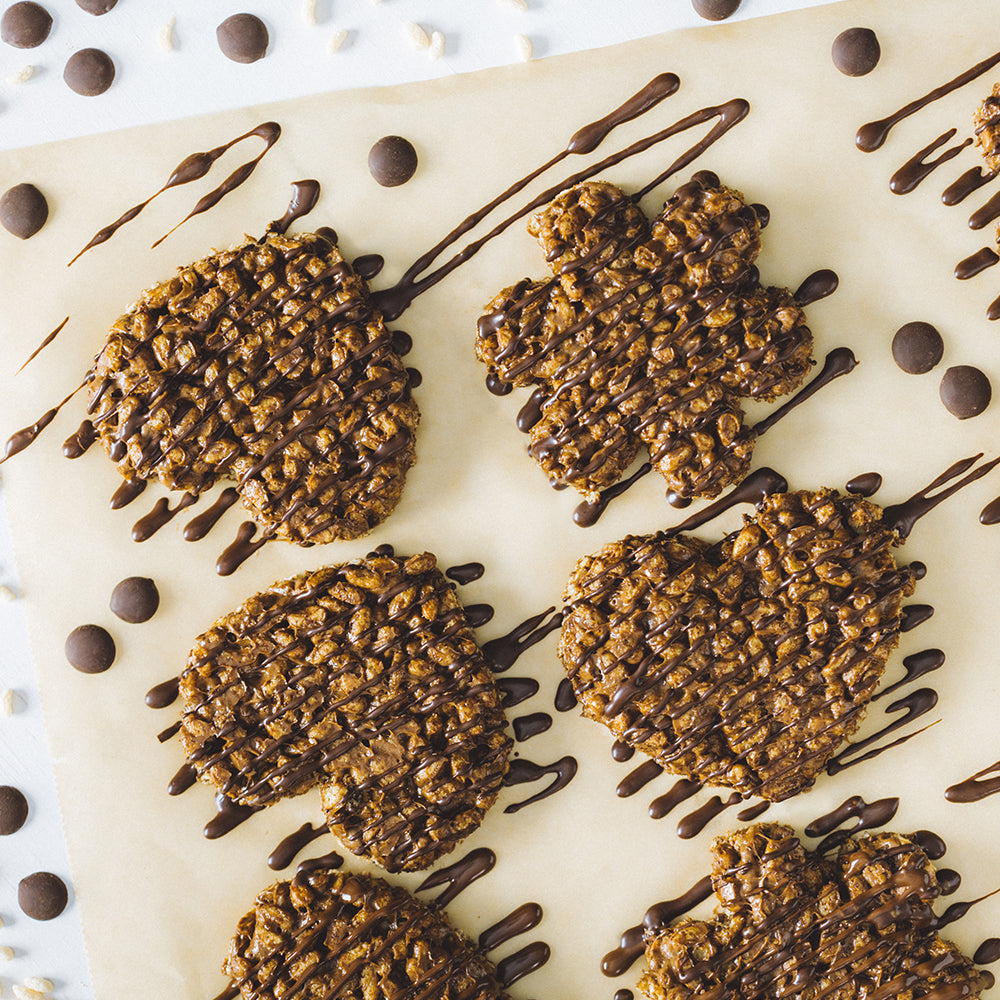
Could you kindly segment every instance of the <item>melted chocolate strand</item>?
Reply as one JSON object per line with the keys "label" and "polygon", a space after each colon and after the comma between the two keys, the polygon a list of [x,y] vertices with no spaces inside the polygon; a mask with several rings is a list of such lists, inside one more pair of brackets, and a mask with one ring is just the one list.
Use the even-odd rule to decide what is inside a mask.
{"label": "melted chocolate strand", "polygon": [[89,420],[83,420],[77,431],[64,442],[61,450],[65,458],[74,459],[81,457],[92,445],[98,439],[93,423]]}
{"label": "melted chocolate strand", "polygon": [[599,492],[596,499],[581,501],[573,511],[573,522],[582,527],[590,527],[597,523],[611,501],[624,493],[639,480],[651,472],[653,467],[649,462],[644,462],[633,474],[613,485]]}
{"label": "melted chocolate strand", "polygon": [[476,562],[470,562],[463,564],[454,566],[445,570],[445,575],[460,585],[465,585],[481,578],[485,572],[485,568],[482,563]]}
{"label": "melted chocolate strand", "polygon": [[187,541],[195,541],[203,539],[217,523],[229,508],[235,504],[239,497],[238,491],[233,487],[226,487],[211,506],[186,524],[182,532],[183,538]]}
{"label": "melted chocolate strand", "polygon": [[969,280],[1000,261],[1000,256],[989,247],[985,247],[956,264],[954,275],[959,280]]}
{"label": "melted chocolate strand", "polygon": [[934,614],[934,610],[933,606],[925,604],[912,604],[906,606],[901,609],[901,616],[900,631],[904,633],[912,630],[931,618]]}
{"label": "melted chocolate strand", "polygon": [[[839,847],[857,832],[884,826],[896,815],[900,800],[896,797],[881,799],[868,804],[861,796],[851,796],[833,810],[810,823],[805,829],[806,836],[824,838],[815,849],[817,853],[824,854]],[[852,817],[858,821],[849,828],[833,832]]]}
{"label": "melted chocolate strand", "polygon": [[635,794],[647,784],[661,775],[664,769],[655,760],[645,760],[620,781],[616,789],[616,794],[620,797],[629,797]]}
{"label": "melted chocolate strand", "polygon": [[[505,635],[482,644],[482,650],[495,673],[502,673],[509,669],[525,650],[538,642],[561,625],[563,613],[555,611],[555,607],[550,607],[545,612],[531,617]],[[544,620],[551,615],[550,620]]]}
{"label": "melted chocolate strand", "polygon": [[567,786],[577,773],[578,765],[576,758],[567,755],[549,765],[540,765],[522,758],[511,761],[509,770],[503,782],[504,786],[536,781],[548,774],[553,775],[553,779],[549,785],[534,795],[520,802],[505,806],[504,813],[514,813],[527,806],[550,796]]}
{"label": "melted chocolate strand", "polygon": [[753,430],[758,438],[765,433],[787,414],[835,379],[847,374],[857,366],[858,362],[849,348],[843,347],[835,349],[828,353],[820,372],[780,407],[766,418],[754,425]]}
{"label": "melted chocolate strand", "polygon": [[699,782],[684,778],[680,778],[671,788],[668,792],[658,797],[651,802],[648,809],[649,816],[654,819],[663,818],[682,802],[690,798],[702,789],[703,785]]}
{"label": "melted chocolate strand", "polygon": [[878,473],[873,472],[860,475],[854,478],[846,484],[846,491],[854,495],[868,498],[876,494],[881,487],[883,481],[882,476]]}
{"label": "melted chocolate strand", "polygon": [[0,460],[0,465],[11,457],[27,448],[51,422],[57,414],[87,383],[84,382],[68,395],[56,406],[45,412],[35,423],[16,432],[7,440],[4,453]]}
{"label": "melted chocolate strand", "polygon": [[839,286],[839,277],[835,272],[829,269],[820,269],[807,276],[793,295],[795,302],[801,307],[805,307],[834,293]]}
{"label": "melted chocolate strand", "polygon": [[165,498],[160,498],[149,513],[133,524],[131,535],[134,542],[145,542],[184,509],[197,501],[198,495],[187,491],[172,509],[169,505],[169,500]]}
{"label": "melted chocolate strand", "polygon": [[902,660],[905,671],[904,677],[886,688],[881,690],[873,697],[872,702],[877,701],[919,678],[940,668],[945,663],[945,654],[941,649],[931,648],[909,655]]}
{"label": "melted chocolate strand", "polygon": [[329,832],[325,824],[315,828],[309,823],[305,823],[296,831],[283,838],[268,858],[268,866],[273,870],[283,870],[289,866],[299,852],[319,837]]}
{"label": "melted chocolate strand", "polygon": [[[628,762],[635,754],[636,750],[632,745],[620,739],[616,739],[612,745],[611,752],[612,759],[620,763]],[[574,705],[575,703],[575,694],[574,696]]]}
{"label": "melted chocolate strand", "polygon": [[934,169],[956,156],[974,141],[967,137],[962,143],[947,150],[932,160],[926,160],[928,156],[953,137],[958,129],[952,128],[935,139],[917,153],[892,175],[889,183],[890,191],[900,195],[912,192]]}
{"label": "melted chocolate strand", "polygon": [[994,180],[998,174],[994,171],[984,172],[982,166],[976,166],[965,172],[942,193],[942,202],[949,207],[959,204],[976,190]]}
{"label": "melted chocolate strand", "polygon": [[317,870],[336,869],[342,866],[344,858],[338,853],[334,851],[327,854],[301,862],[297,867],[293,881],[294,885],[302,885],[307,883],[310,875]]}
{"label": "melted chocolate strand", "polygon": [[480,934],[478,940],[479,947],[485,955],[515,937],[537,927],[543,918],[542,906],[534,902],[526,902],[505,917],[489,927]]}
{"label": "melted chocolate strand", "polygon": [[981,800],[1000,791],[1000,760],[962,781],[948,787],[945,793],[945,797],[949,802],[964,803],[969,803]]}
{"label": "melted chocolate strand", "polygon": [[[248,138],[258,137],[264,140],[265,148],[257,157],[245,164],[235,172],[218,188],[200,200],[193,211],[178,225],[213,206],[226,194],[235,189],[248,178],[259,161],[278,139],[282,130],[276,122],[266,122],[226,143],[209,151],[191,154],[180,163],[163,186],[146,200],[130,209],[115,221],[102,229],[69,262],[70,266],[87,251],[111,238],[121,227],[135,218],[156,198],[170,188],[197,180],[205,176],[216,161],[233,146]],[[154,247],[163,241],[164,237],[154,243]]]}
{"label": "melted chocolate strand", "polygon": [[496,855],[492,850],[485,848],[477,848],[456,862],[440,868],[425,878],[417,887],[418,892],[444,885],[447,887],[433,899],[434,904],[444,908],[471,884],[491,871],[496,865]]}
{"label": "melted chocolate strand", "polygon": [[693,530],[740,504],[747,503],[759,504],[770,494],[785,492],[788,488],[787,481],[778,473],[767,466],[751,473],[727,494],[709,505],[668,531],[667,534],[674,535]]}
{"label": "melted chocolate strand", "polygon": [[982,206],[971,215],[968,221],[969,228],[977,231],[982,229],[1000,217],[1000,192],[991,198]]}
{"label": "melted chocolate strand", "polygon": [[548,730],[552,726],[553,720],[549,714],[544,712],[537,712],[515,718],[510,722],[517,742],[523,742]]}
{"label": "melted chocolate strand", "polygon": [[540,687],[539,682],[533,678],[527,677],[505,677],[497,680],[496,684],[502,695],[502,703],[505,710],[511,708],[536,695]]}
{"label": "melted chocolate strand", "polygon": [[578,704],[571,680],[567,677],[561,679],[558,685],[554,701],[554,706],[558,712],[564,712],[572,710]]}
{"label": "melted chocolate strand", "polygon": [[980,523],[987,526],[1000,523],[1000,496],[986,505],[982,510],[979,517]]}
{"label": "melted chocolate strand", "polygon": [[677,826],[677,836],[682,839],[690,839],[702,832],[709,822],[720,814],[726,809],[736,805],[744,799],[739,792],[733,792],[724,802],[719,795],[714,795],[700,807],[681,819]]}
{"label": "melted chocolate strand", "polygon": [[367,281],[372,279],[378,275],[383,269],[385,262],[382,255],[375,253],[359,256],[352,261],[352,268],[356,273]]}
{"label": "melted chocolate strand", "polygon": [[750,806],[743,810],[737,813],[737,819],[742,822],[751,822],[766,812],[770,807],[772,803],[766,800],[763,800],[757,804]]}
{"label": "melted chocolate strand", "polygon": [[497,978],[504,987],[508,987],[522,978],[540,968],[546,964],[551,955],[551,950],[548,944],[538,940],[528,945],[497,963]]}
{"label": "melted chocolate strand", "polygon": [[1000,938],[994,937],[984,940],[976,950],[973,957],[974,962],[981,965],[990,964],[1000,960]]}
{"label": "melted chocolate strand", "polygon": [[318,201],[321,191],[321,187],[318,181],[313,179],[292,182],[293,195],[283,217],[271,223],[267,228],[271,231],[281,234],[285,234],[292,223],[310,213]]}
{"label": "melted chocolate strand", "polygon": [[1000,63],[1000,51],[948,82],[907,105],[885,119],[868,123],[859,129],[856,138],[856,146],[865,153],[875,151],[883,145],[891,130],[900,122],[928,105],[981,76]]}
{"label": "melted chocolate strand", "polygon": [[68,315],[52,332],[45,337],[41,343],[29,356],[18,369],[15,374],[19,374],[41,351],[51,343],[62,330],[68,322],[70,318]]}
{"label": "melted chocolate strand", "polygon": [[179,695],[179,689],[180,677],[174,677],[155,686],[149,690],[145,696],[145,704],[149,707],[155,709],[163,709],[174,703]]}

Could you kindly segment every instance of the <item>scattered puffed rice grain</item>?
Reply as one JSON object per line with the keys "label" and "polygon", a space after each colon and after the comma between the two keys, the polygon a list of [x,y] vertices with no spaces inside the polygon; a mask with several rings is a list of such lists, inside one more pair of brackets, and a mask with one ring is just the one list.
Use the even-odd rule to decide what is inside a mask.
{"label": "scattered puffed rice grain", "polygon": [[10,961],[14,958],[15,953],[12,947],[5,945],[0,947],[0,960],[5,962]]}
{"label": "scattered puffed rice grain", "polygon": [[27,65],[18,71],[11,74],[6,77],[6,83],[13,85],[19,85],[24,83],[31,79],[34,74],[34,65]]}
{"label": "scattered puffed rice grain", "polygon": [[414,48],[419,50],[429,48],[431,40],[426,30],[420,25],[414,22],[407,21],[403,23],[408,39]]}
{"label": "scattered puffed rice grain", "polygon": [[437,60],[444,54],[445,44],[445,39],[443,34],[439,31],[434,30],[431,35],[430,44],[428,50],[428,55],[431,60]]}
{"label": "scattered puffed rice grain", "polygon": [[37,976],[33,976],[23,980],[23,985],[27,988],[43,994],[51,993],[54,988],[54,984],[45,977]]}
{"label": "scattered puffed rice grain", "polygon": [[174,32],[175,22],[175,18],[172,17],[158,29],[157,38],[158,43],[161,49],[166,52],[174,51],[175,47]]}
{"label": "scattered puffed rice grain", "polygon": [[317,23],[317,0],[304,0],[302,8],[302,15],[306,24],[314,27]]}
{"label": "scattered puffed rice grain", "polygon": [[333,31],[329,39],[327,46],[327,53],[334,54],[339,51],[344,45],[348,37],[348,29],[340,28]]}
{"label": "scattered puffed rice grain", "polygon": [[527,0],[496,0],[499,6],[513,11],[522,12],[528,10],[528,5]]}
{"label": "scattered puffed rice grain", "polygon": [[0,917],[0,928],[1,928],[6,925],[2,917]]}
{"label": "scattered puffed rice grain", "polygon": [[532,58],[533,48],[530,38],[522,34],[515,35],[515,44],[519,58],[523,61],[528,61]]}
{"label": "scattered puffed rice grain", "polygon": [[13,994],[16,1000],[46,1000],[45,994],[36,990],[28,988],[19,984],[15,984],[12,989]]}
{"label": "scattered puffed rice grain", "polygon": [[13,715],[14,707],[14,692],[10,689],[4,689],[0,695],[0,716],[9,717]]}
{"label": "scattered puffed rice grain", "polygon": [[0,601],[9,602],[16,599],[16,594],[12,589],[4,585],[0,585]]}

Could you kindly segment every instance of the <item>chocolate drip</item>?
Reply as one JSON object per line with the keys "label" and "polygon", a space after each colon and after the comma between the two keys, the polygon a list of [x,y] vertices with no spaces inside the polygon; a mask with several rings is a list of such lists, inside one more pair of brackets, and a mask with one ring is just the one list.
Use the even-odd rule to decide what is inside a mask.
{"label": "chocolate drip", "polygon": [[856,144],[859,149],[865,152],[875,151],[883,145],[890,132],[898,123],[932,103],[986,73],[1000,62],[1000,52],[975,65],[946,84],[931,91],[922,97],[908,104],[887,118],[864,125],[857,131]]}
{"label": "chocolate drip", "polygon": [[755,425],[753,430],[758,437],[765,433],[786,415],[832,381],[852,371],[859,364],[849,348],[843,347],[828,352],[821,371],[786,402],[766,418]]}
{"label": "chocolate drip", "polygon": [[1000,791],[1000,761],[997,761],[963,781],[948,787],[945,793],[945,797],[949,802],[964,803],[969,803],[981,800]]}
{"label": "chocolate drip", "polygon": [[48,426],[57,414],[87,383],[83,382],[56,406],[48,410],[34,423],[16,432],[7,440],[4,454],[0,459],[0,465],[14,455],[22,451],[34,441],[44,428]]}
{"label": "chocolate drip", "polygon": [[1000,258],[990,247],[985,247],[965,258],[956,265],[954,273],[957,280],[968,280],[999,262]]}
{"label": "chocolate drip", "polygon": [[634,1000],[634,992],[628,989],[618,989],[614,995],[613,1000]]}
{"label": "chocolate drip", "polygon": [[737,819],[742,822],[751,822],[766,812],[770,807],[772,803],[766,800],[760,802],[746,808],[737,813]]}
{"label": "chocolate drip", "polygon": [[676,898],[658,903],[646,910],[642,923],[625,931],[621,936],[619,947],[605,955],[601,963],[602,972],[609,977],[616,977],[624,974],[644,951],[645,936],[666,927],[676,919],[710,897],[713,892],[712,880],[708,875],[696,882],[687,892]]}
{"label": "chocolate drip", "polygon": [[479,935],[478,942],[479,948],[486,954],[515,937],[535,928],[541,922],[543,915],[542,907],[534,902],[526,902],[506,916],[486,929]]}
{"label": "chocolate drip", "polygon": [[684,778],[680,778],[671,788],[668,792],[656,798],[650,803],[648,811],[649,816],[654,819],[659,819],[669,814],[677,805],[695,795],[704,786],[699,782]]}
{"label": "chocolate drip", "polygon": [[942,896],[950,895],[957,891],[961,884],[961,875],[953,869],[940,869],[936,873],[939,888]]}
{"label": "chocolate drip", "polygon": [[203,539],[217,523],[229,508],[235,504],[239,497],[237,490],[232,487],[226,487],[212,505],[200,514],[193,518],[183,527],[182,536],[187,541],[195,541]]}
{"label": "chocolate drip", "polygon": [[[824,838],[815,849],[817,853],[823,854],[840,847],[845,842],[858,832],[883,826],[895,816],[899,805],[899,799],[894,797],[881,799],[871,803],[866,802],[861,796],[856,795],[847,799],[833,810],[811,822],[805,829],[806,836]],[[852,818],[858,821],[847,829],[832,832]]]}
{"label": "chocolate drip", "polygon": [[724,802],[719,795],[712,796],[706,803],[680,820],[677,826],[677,836],[682,839],[690,839],[699,834],[707,826],[709,822],[725,810],[743,801],[743,797],[737,792],[733,792]]}
{"label": "chocolate drip", "polygon": [[522,758],[511,761],[510,768],[502,784],[509,786],[538,780],[548,774],[553,775],[553,780],[541,791],[520,802],[505,806],[504,813],[514,813],[527,806],[550,796],[567,786],[577,773],[578,765],[576,758],[568,755],[548,765],[540,765]]}
{"label": "chocolate drip", "polygon": [[338,853],[334,851],[324,855],[301,862],[297,867],[292,881],[294,885],[303,885],[307,883],[311,875],[317,871],[341,868],[344,858]]}
{"label": "chocolate drip", "polygon": [[839,285],[839,277],[835,272],[829,269],[820,269],[806,277],[792,297],[800,307],[805,307],[834,293]]}
{"label": "chocolate drip", "polygon": [[1000,496],[986,505],[982,510],[979,517],[980,523],[988,526],[1000,523]]}
{"label": "chocolate drip", "polygon": [[321,191],[321,187],[318,181],[314,179],[292,182],[293,193],[287,209],[283,217],[271,223],[267,228],[271,231],[281,234],[285,234],[292,223],[310,213],[318,201]]}
{"label": "chocolate drip", "polygon": [[440,868],[426,877],[417,887],[418,892],[444,885],[447,887],[433,899],[434,903],[444,908],[472,883],[485,875],[494,868],[497,860],[494,852],[486,848],[477,848],[456,862]]}
{"label": "chocolate drip", "polygon": [[110,501],[110,507],[115,510],[120,509],[131,503],[141,495],[145,490],[148,484],[146,480],[139,479],[125,481],[117,488]]}
{"label": "chocolate drip", "polygon": [[[632,745],[620,739],[616,739],[612,745],[611,752],[612,759],[617,762],[622,763],[627,762],[632,759],[636,751]],[[575,703],[575,694],[574,696],[574,705]]]}
{"label": "chocolate drip", "polygon": [[181,727],[181,723],[178,721],[160,732],[157,736],[158,742],[163,743],[167,742],[175,736],[177,735]]}
{"label": "chocolate drip", "polygon": [[495,673],[502,673],[509,669],[525,650],[538,642],[561,625],[562,613],[556,612],[553,606],[542,613],[531,617],[506,634],[483,644],[482,650]]}
{"label": "chocolate drip", "polygon": [[383,255],[375,253],[360,256],[354,259],[351,265],[354,272],[367,281],[372,279],[378,275],[383,269],[385,263]]}
{"label": "chocolate drip", "polygon": [[889,704],[884,711],[888,714],[903,711],[905,714],[865,739],[850,743],[827,763],[826,772],[831,776],[865,761],[872,759],[893,748],[906,742],[925,731],[926,727],[903,736],[886,745],[868,751],[852,760],[848,760],[861,750],[925,714],[937,705],[938,697],[937,692],[929,688],[921,688]]}
{"label": "chocolate drip", "polygon": [[131,536],[134,542],[143,542],[147,540],[168,523],[182,510],[196,502],[198,495],[187,491],[172,509],[169,505],[169,500],[165,498],[160,498],[149,513],[135,522],[132,529]]}
{"label": "chocolate drip", "polygon": [[[216,798],[217,814],[204,828],[204,836],[208,839],[217,839],[227,834],[251,817],[257,811],[259,807],[242,805],[234,802],[222,794],[218,794]],[[172,788],[169,788],[170,793],[175,794]]]}
{"label": "chocolate drip", "polygon": [[283,870],[289,866],[299,852],[319,837],[329,832],[325,824],[315,828],[309,823],[305,823],[298,829],[281,840],[268,858],[268,866],[273,870]]}
{"label": "chocolate drip", "polygon": [[553,719],[548,713],[536,712],[528,715],[515,718],[510,722],[517,742],[523,742],[548,730],[552,725]]}
{"label": "chocolate drip", "polygon": [[940,668],[945,663],[945,654],[941,649],[931,648],[909,655],[903,659],[905,674],[903,678],[877,693],[872,700],[877,701],[919,678]]}
{"label": "chocolate drip", "polygon": [[652,471],[652,466],[649,462],[645,462],[631,475],[617,483],[600,491],[595,500],[587,500],[580,502],[574,510],[573,517],[574,523],[582,527],[590,527],[597,523],[611,501],[624,493],[639,480]]}
{"label": "chocolate drip", "polygon": [[81,457],[91,446],[96,441],[97,435],[93,423],[89,420],[84,420],[80,425],[77,431],[64,442],[61,450],[65,458],[74,459]]}
{"label": "chocolate drip", "polygon": [[901,613],[902,617],[900,627],[900,631],[904,633],[912,630],[931,618],[934,614],[934,610],[933,606],[925,604],[911,604],[902,608]]}
{"label": "chocolate drip", "polygon": [[551,950],[548,944],[538,940],[528,945],[497,963],[497,978],[504,987],[508,987],[522,978],[545,965],[550,957]]}
{"label": "chocolate drip", "polygon": [[942,194],[942,202],[949,207],[959,204],[975,191],[995,179],[997,175],[995,171],[983,172],[982,166],[976,166],[968,170],[953,182]]}
{"label": "chocolate drip", "polygon": [[534,696],[538,691],[540,686],[538,681],[529,677],[507,677],[496,680],[497,688],[501,691],[503,708],[509,709]]}
{"label": "chocolate drip", "polygon": [[911,839],[918,844],[928,858],[933,861],[939,860],[946,854],[947,846],[944,840],[937,834],[928,830],[919,830],[912,834]]}
{"label": "chocolate drip", "polygon": [[952,128],[938,137],[918,152],[892,175],[889,183],[890,191],[900,195],[912,192],[934,169],[956,156],[974,141],[967,137],[962,143],[947,150],[932,160],[926,160],[928,156],[953,137],[958,129]]}
{"label": "chocolate drip", "polygon": [[990,964],[1000,960],[1000,938],[994,937],[984,940],[976,950],[973,957],[974,962],[981,965]]}
{"label": "chocolate drip", "polygon": [[54,330],[45,337],[41,343],[29,356],[18,369],[15,374],[19,374],[41,351],[51,343],[62,330],[68,322],[70,318],[68,315]]}
{"label": "chocolate drip", "polygon": [[647,784],[658,777],[663,773],[663,768],[653,760],[645,760],[621,780],[616,789],[616,794],[620,797],[629,797],[635,794]]}
{"label": "chocolate drip", "polygon": [[670,535],[691,531],[740,504],[751,503],[758,505],[768,496],[788,490],[787,480],[770,467],[764,467],[751,473],[727,494],[709,505],[668,531]]}
{"label": "chocolate drip", "polygon": [[[98,231],[88,244],[69,261],[70,266],[87,251],[107,241],[123,226],[134,219],[156,198],[170,188],[197,180],[205,176],[216,161],[233,146],[246,139],[257,136],[265,141],[265,147],[258,156],[245,163],[230,175],[220,186],[202,198],[195,207],[171,232],[184,222],[217,204],[224,196],[237,188],[249,178],[258,163],[280,136],[280,126],[274,122],[266,122],[226,143],[209,151],[191,154],[180,163],[163,186],[146,200],[128,210],[114,222]],[[166,236],[152,244],[156,247]]]}
{"label": "chocolate drip", "polygon": [[971,215],[968,221],[969,228],[977,231],[982,229],[1000,217],[1000,193],[997,193]]}
{"label": "chocolate drip", "polygon": [[220,576],[229,576],[244,562],[267,542],[272,536],[267,533],[262,534],[259,539],[254,540],[257,530],[257,525],[252,521],[244,521],[239,528],[235,539],[223,552],[217,560],[216,571]]}
{"label": "chocolate drip", "polygon": [[145,696],[145,704],[152,709],[163,709],[174,703],[179,695],[180,677],[174,677],[151,688]]}
{"label": "chocolate drip", "polygon": [[986,475],[1000,462],[1000,457],[989,462],[970,472],[951,486],[932,496],[932,491],[941,487],[946,483],[965,473],[982,457],[982,453],[955,463],[926,487],[901,504],[892,505],[884,509],[883,522],[898,533],[901,540],[907,538],[917,521],[940,503],[965,486]]}
{"label": "chocolate drip", "polygon": [[465,609],[466,617],[472,627],[477,628],[487,624],[494,616],[495,610],[491,605],[484,603],[474,604],[466,605]]}
{"label": "chocolate drip", "polygon": [[570,711],[578,704],[576,696],[573,690],[572,682],[568,677],[564,677],[558,684],[554,701],[554,706],[558,712],[563,712]]}
{"label": "chocolate drip", "polygon": [[867,498],[872,496],[878,492],[882,485],[883,480],[881,474],[874,472],[859,475],[846,484],[846,491],[855,495]]}
{"label": "chocolate drip", "polygon": [[453,580],[459,585],[465,585],[481,578],[485,572],[485,568],[482,563],[476,562],[470,562],[463,564],[454,566],[445,570],[445,574],[448,578]]}
{"label": "chocolate drip", "polygon": [[176,773],[167,786],[169,795],[178,795],[183,793],[192,787],[197,780],[197,769],[191,764],[186,762]]}

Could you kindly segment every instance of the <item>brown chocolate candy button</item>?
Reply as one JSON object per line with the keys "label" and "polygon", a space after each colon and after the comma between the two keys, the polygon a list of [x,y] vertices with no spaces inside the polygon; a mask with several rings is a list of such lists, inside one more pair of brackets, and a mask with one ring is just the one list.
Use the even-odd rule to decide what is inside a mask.
{"label": "brown chocolate candy button", "polygon": [[224,20],[217,28],[217,38],[220,49],[227,58],[240,63],[252,63],[265,56],[269,41],[268,31],[263,21],[255,15],[248,13],[237,13]]}
{"label": "brown chocolate candy button", "polygon": [[94,48],[85,48],[73,54],[66,64],[63,75],[65,83],[75,92],[83,96],[97,96],[108,90],[115,77],[115,66],[110,56],[102,50]]}
{"label": "brown chocolate candy button", "polygon": [[114,661],[116,650],[114,640],[106,630],[98,625],[89,624],[80,626],[71,632],[65,643],[65,654],[71,665],[83,673],[94,674],[106,671]]}
{"label": "brown chocolate candy button", "polygon": [[160,597],[155,583],[152,579],[140,577],[129,577],[119,582],[113,590],[110,601],[110,608],[119,618],[128,623],[142,623],[148,621],[158,609]]}
{"label": "brown chocolate candy button", "polygon": [[992,391],[989,379],[982,371],[972,366],[963,365],[949,368],[942,378],[940,389],[940,397],[947,410],[960,419],[966,419],[977,415],[985,410],[991,401]]}
{"label": "brown chocolate candy button", "polygon": [[6,836],[14,833],[21,829],[27,818],[29,809],[27,800],[20,790],[12,786],[0,786],[0,835]]}
{"label": "brown chocolate candy button", "polygon": [[696,13],[703,18],[715,21],[723,20],[733,15],[739,8],[741,0],[692,0],[692,4]]}
{"label": "brown chocolate candy button", "polygon": [[0,20],[0,39],[11,46],[25,49],[37,47],[48,37],[52,24],[52,17],[44,7],[30,0],[24,0],[8,7]]}
{"label": "brown chocolate candy button", "polygon": [[371,148],[368,159],[370,173],[377,183],[387,187],[398,186],[411,179],[417,167],[418,159],[414,146],[406,139],[395,134],[379,139]]}
{"label": "brown chocolate candy button", "polygon": [[62,913],[68,901],[68,891],[66,885],[60,877],[50,872],[37,872],[23,878],[18,885],[18,902],[21,909],[27,916],[37,920],[50,920]]}
{"label": "brown chocolate candy button", "polygon": [[21,183],[5,191],[0,198],[0,224],[13,235],[27,240],[41,229],[48,217],[48,206],[44,195],[31,183]]}
{"label": "brown chocolate candy button", "polygon": [[893,358],[900,369],[911,374],[923,374],[933,369],[942,358],[944,347],[943,340],[938,330],[927,322],[914,321],[903,325],[894,335],[891,347]]}
{"label": "brown chocolate candy button", "polygon": [[77,5],[86,12],[96,16],[102,15],[108,12],[115,7],[117,0],[76,0]]}
{"label": "brown chocolate candy button", "polygon": [[842,74],[854,77],[866,75],[872,71],[879,62],[881,51],[877,36],[870,28],[854,27],[841,32],[834,41],[832,47],[832,58],[835,66]]}

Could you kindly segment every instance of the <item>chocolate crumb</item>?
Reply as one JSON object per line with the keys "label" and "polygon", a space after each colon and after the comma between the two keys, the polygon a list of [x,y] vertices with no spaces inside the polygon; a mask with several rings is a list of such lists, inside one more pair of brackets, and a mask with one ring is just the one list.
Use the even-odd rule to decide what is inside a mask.
{"label": "chocolate crumb", "polygon": [[27,818],[29,809],[27,800],[20,790],[12,786],[0,786],[0,836],[6,836],[14,833],[22,828]]}
{"label": "chocolate crumb", "polygon": [[50,872],[37,872],[23,878],[18,885],[18,902],[21,909],[28,917],[37,920],[50,920],[62,913],[68,901],[68,891],[66,885],[60,877]]}
{"label": "chocolate crumb", "polygon": [[915,321],[903,325],[894,335],[891,347],[893,358],[900,369],[910,374],[924,374],[933,369],[940,361],[943,355],[944,347],[943,340],[938,330],[927,322]]}
{"label": "chocolate crumb", "polygon": [[110,56],[99,48],[85,48],[73,54],[66,63],[63,75],[64,81],[74,92],[83,96],[97,96],[107,91],[115,79],[115,66]]}
{"label": "chocolate crumb", "polygon": [[866,75],[872,71],[879,62],[881,51],[877,36],[871,29],[862,27],[852,27],[840,33],[832,44],[832,57],[835,67],[844,75],[855,77]]}
{"label": "chocolate crumb", "polygon": [[74,629],[67,638],[65,645],[65,655],[72,666],[83,673],[94,674],[106,671],[113,663],[116,652],[114,640],[102,626],[87,624]]}
{"label": "chocolate crumb", "polygon": [[37,47],[48,37],[53,22],[50,13],[39,4],[28,0],[24,0],[8,7],[0,20],[0,40],[14,47],[25,49]]}
{"label": "chocolate crumb", "polygon": [[118,0],[76,0],[77,6],[86,12],[95,16],[99,16],[107,13],[116,6]]}
{"label": "chocolate crumb", "polygon": [[44,195],[31,183],[21,183],[12,187],[0,195],[0,224],[13,235],[27,240],[42,228],[48,218],[48,206]]}
{"label": "chocolate crumb", "polygon": [[263,21],[255,15],[248,13],[237,13],[224,20],[217,28],[217,38],[220,49],[225,56],[233,61],[247,64],[257,61],[265,56],[269,41],[268,31]]}
{"label": "chocolate crumb", "polygon": [[378,140],[371,148],[368,159],[369,172],[379,185],[386,187],[398,186],[409,180],[415,172],[418,164],[417,154],[412,144],[406,138],[396,135],[389,135]]}
{"label": "chocolate crumb", "polygon": [[726,19],[734,14],[740,6],[741,0],[692,0],[692,5],[696,13],[703,18],[708,20],[719,21]]}
{"label": "chocolate crumb", "polygon": [[159,606],[160,596],[155,583],[152,579],[141,577],[129,577],[119,582],[113,590],[110,601],[110,608],[119,618],[128,623],[144,623],[154,616]]}
{"label": "chocolate crumb", "polygon": [[966,419],[977,415],[984,411],[991,401],[992,393],[990,381],[982,371],[972,366],[962,365],[949,368],[942,378],[940,389],[940,398],[949,412],[960,419]]}

